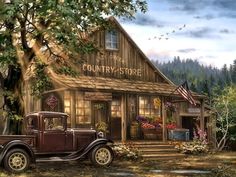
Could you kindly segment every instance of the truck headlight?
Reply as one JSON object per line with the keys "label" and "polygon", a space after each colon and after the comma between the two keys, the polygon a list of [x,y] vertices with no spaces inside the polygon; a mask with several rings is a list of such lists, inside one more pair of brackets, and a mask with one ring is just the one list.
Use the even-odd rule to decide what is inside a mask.
{"label": "truck headlight", "polygon": [[104,133],[100,131],[100,132],[97,133],[98,138],[104,138]]}

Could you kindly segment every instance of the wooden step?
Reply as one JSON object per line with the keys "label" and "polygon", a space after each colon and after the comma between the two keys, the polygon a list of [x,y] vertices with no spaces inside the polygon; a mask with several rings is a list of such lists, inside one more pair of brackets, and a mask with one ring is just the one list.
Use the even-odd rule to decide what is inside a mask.
{"label": "wooden step", "polygon": [[187,157],[183,154],[177,153],[167,153],[165,154],[144,154],[142,155],[143,159],[147,160],[158,159],[156,160],[161,159],[163,159],[161,160],[166,159],[174,159]]}
{"label": "wooden step", "polygon": [[141,144],[137,145],[133,145],[133,147],[138,148],[148,148],[146,147],[151,148],[163,149],[174,148],[174,146],[173,145],[163,144],[159,145],[155,144],[144,145]]}
{"label": "wooden step", "polygon": [[[140,153],[144,160],[169,160],[181,158],[183,158],[186,156],[183,154],[179,153],[177,149],[174,148],[176,147],[168,142],[156,141],[132,141],[130,142],[126,142],[125,144],[129,145],[137,149]],[[114,144],[122,144],[122,142],[117,142]]]}
{"label": "wooden step", "polygon": [[142,150],[137,150],[142,154],[165,154],[169,153],[167,154],[172,153],[178,153],[178,150],[174,149],[158,149],[154,150],[150,149],[144,149]]}

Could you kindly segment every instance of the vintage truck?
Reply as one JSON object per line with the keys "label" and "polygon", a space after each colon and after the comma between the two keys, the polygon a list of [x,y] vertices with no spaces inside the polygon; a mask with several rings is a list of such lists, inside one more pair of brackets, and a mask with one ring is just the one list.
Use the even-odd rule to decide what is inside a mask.
{"label": "vintage truck", "polygon": [[60,162],[71,161],[89,158],[94,165],[101,166],[109,166],[113,160],[114,154],[111,147],[113,142],[103,137],[103,132],[97,132],[93,129],[75,129],[67,128],[67,121],[68,115],[65,113],[40,111],[42,112],[31,113],[25,116],[23,122],[25,131],[25,135],[4,135],[0,136],[0,164],[7,170],[14,173],[19,173],[28,169],[31,164],[36,164],[36,162]]}

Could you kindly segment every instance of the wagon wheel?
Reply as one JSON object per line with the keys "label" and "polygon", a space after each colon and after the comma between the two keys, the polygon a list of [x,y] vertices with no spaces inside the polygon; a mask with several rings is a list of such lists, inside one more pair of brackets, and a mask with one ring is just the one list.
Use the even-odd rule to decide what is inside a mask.
{"label": "wagon wheel", "polygon": [[8,171],[14,173],[19,173],[24,171],[27,170],[30,164],[30,158],[28,154],[28,153],[21,149],[13,149],[9,151],[4,158],[4,168]]}
{"label": "wagon wheel", "polygon": [[105,145],[101,145],[96,147],[92,150],[91,154],[90,159],[94,165],[99,166],[109,166],[112,162],[114,157],[112,149],[109,146]]}

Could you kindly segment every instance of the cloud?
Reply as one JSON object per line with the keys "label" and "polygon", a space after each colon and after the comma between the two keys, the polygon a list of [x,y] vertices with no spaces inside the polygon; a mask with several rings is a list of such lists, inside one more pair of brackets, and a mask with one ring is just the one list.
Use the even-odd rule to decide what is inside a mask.
{"label": "cloud", "polygon": [[235,12],[231,12],[227,11],[229,12],[223,12],[219,14],[219,17],[224,17],[231,18],[235,19],[236,17],[236,13]]}
{"label": "cloud", "polygon": [[177,35],[179,35],[195,38],[220,38],[220,36],[216,36],[218,35],[214,34],[215,30],[212,29],[207,27],[201,27],[203,28],[198,28],[194,30],[190,30],[186,32],[178,32]]}
{"label": "cloud", "polygon": [[222,29],[218,32],[225,34],[227,34],[234,33],[228,29]]}
{"label": "cloud", "polygon": [[196,19],[202,19],[211,20],[217,17],[211,14],[205,14],[207,15],[200,16],[198,15],[193,17]]}
{"label": "cloud", "polygon": [[188,48],[186,49],[182,49],[178,50],[178,52],[183,53],[188,53],[195,52],[197,50],[193,48]]}
{"label": "cloud", "polygon": [[172,51],[168,50],[158,51],[157,50],[153,48],[154,49],[150,49],[146,52],[145,52],[148,57],[148,58],[156,60],[157,59],[160,61],[169,61],[172,57]]}
{"label": "cloud", "polygon": [[203,9],[210,5],[211,0],[205,1],[207,0],[177,0],[179,1],[168,0],[169,4],[173,5],[172,6],[169,10],[176,11],[185,11],[189,13],[190,12],[195,12]]}
{"label": "cloud", "polygon": [[137,13],[135,17],[136,18],[131,21],[126,19],[121,19],[120,21],[124,23],[129,23],[129,24],[131,23],[142,26],[154,26],[160,28],[164,27],[164,22],[156,20],[155,18],[150,16],[151,15],[145,14],[143,14]]}
{"label": "cloud", "polygon": [[214,0],[213,3],[213,5],[221,9],[235,11],[236,7],[236,3],[235,0]]}
{"label": "cloud", "polygon": [[[231,18],[236,18],[236,11],[235,13],[236,5],[236,1],[234,0],[177,0],[167,0],[170,6],[169,10],[172,11],[183,11],[188,13],[192,13],[201,12],[205,10],[215,12],[220,14],[220,16],[223,16]],[[215,17],[211,15],[210,16],[206,15],[207,16],[195,16],[195,18],[203,18],[209,20],[210,20]]]}

